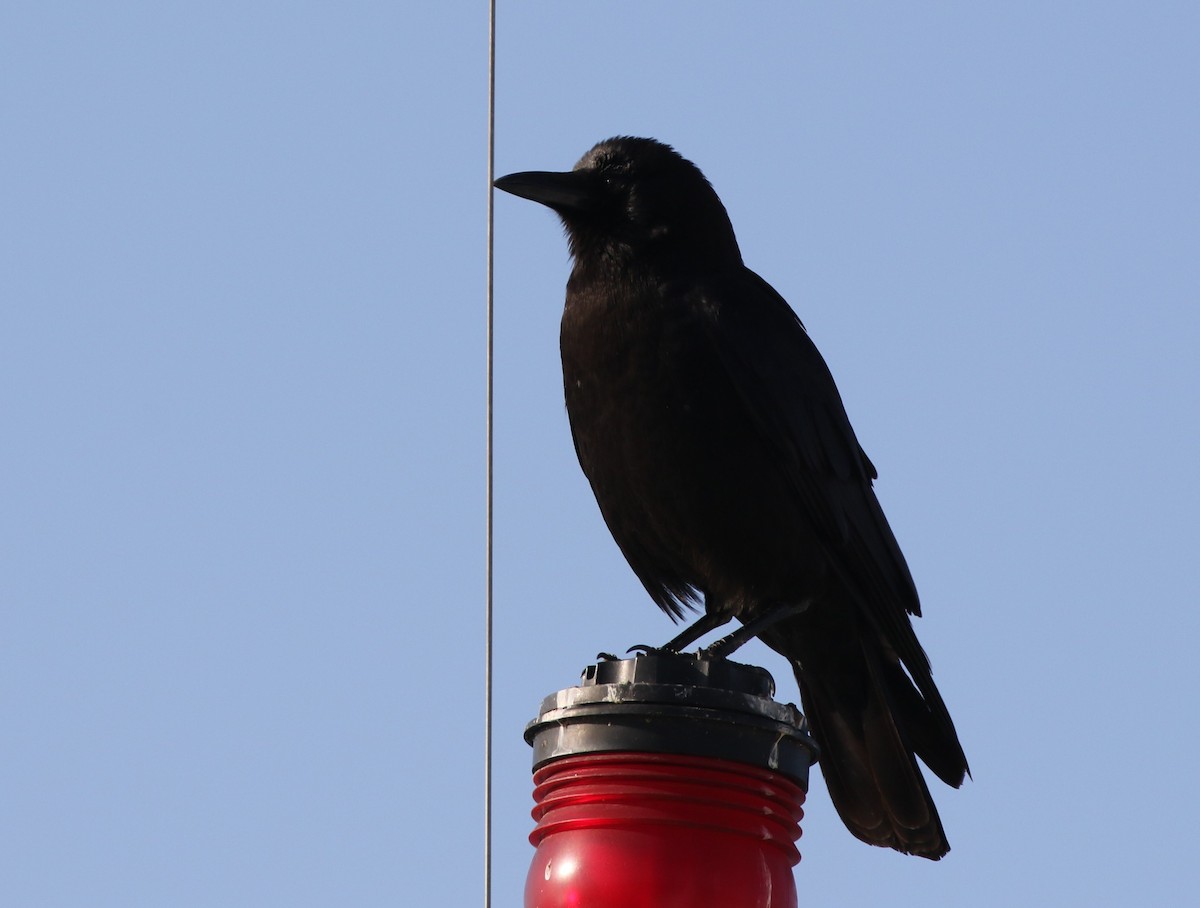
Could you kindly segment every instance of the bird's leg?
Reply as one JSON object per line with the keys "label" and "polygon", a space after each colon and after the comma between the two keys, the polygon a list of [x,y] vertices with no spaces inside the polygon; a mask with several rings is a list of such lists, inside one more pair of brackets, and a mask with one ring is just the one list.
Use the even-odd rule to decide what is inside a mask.
{"label": "bird's leg", "polygon": [[642,644],[631,646],[627,652],[641,651],[646,653],[663,652],[679,653],[685,648],[709,632],[728,623],[732,616],[725,612],[710,612],[706,613],[665,644],[659,647],[650,646]]}
{"label": "bird's leg", "polygon": [[750,640],[783,620],[801,614],[809,607],[811,601],[807,599],[765,610],[730,634],[703,650],[701,656],[711,659],[726,658]]}
{"label": "bird's leg", "polygon": [[685,648],[709,632],[730,622],[731,616],[728,612],[718,611],[708,612],[707,612],[660,648],[670,652],[678,653]]}

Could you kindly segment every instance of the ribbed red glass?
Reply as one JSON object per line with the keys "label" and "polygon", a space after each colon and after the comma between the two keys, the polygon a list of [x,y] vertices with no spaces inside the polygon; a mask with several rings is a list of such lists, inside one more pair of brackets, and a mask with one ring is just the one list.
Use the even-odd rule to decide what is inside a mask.
{"label": "ribbed red glass", "polygon": [[599,753],[557,758],[534,772],[535,828],[529,839],[537,847],[525,886],[525,908],[786,908],[798,906],[792,867],[801,859],[795,843],[800,834],[804,790],[780,774],[740,763],[704,757],[641,753]]}

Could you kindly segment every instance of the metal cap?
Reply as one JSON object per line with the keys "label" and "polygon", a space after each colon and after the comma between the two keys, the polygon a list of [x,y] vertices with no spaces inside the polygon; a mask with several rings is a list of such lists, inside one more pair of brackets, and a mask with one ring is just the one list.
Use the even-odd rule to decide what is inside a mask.
{"label": "metal cap", "polygon": [[696,655],[653,651],[627,659],[601,661],[584,669],[580,684],[544,698],[538,717],[527,725],[524,738],[533,748],[534,770],[559,757],[586,753],[621,752],[671,753],[726,759],[780,772],[807,789],[808,770],[818,755],[803,716],[795,706],[773,701],[774,681],[764,668]]}

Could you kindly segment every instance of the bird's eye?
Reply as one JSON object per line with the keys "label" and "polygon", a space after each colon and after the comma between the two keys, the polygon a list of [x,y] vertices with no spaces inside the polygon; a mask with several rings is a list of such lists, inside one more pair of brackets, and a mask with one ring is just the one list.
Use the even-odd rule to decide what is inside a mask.
{"label": "bird's eye", "polygon": [[628,163],[619,163],[605,168],[602,172],[602,178],[606,186],[614,188],[625,186],[628,182],[630,171]]}

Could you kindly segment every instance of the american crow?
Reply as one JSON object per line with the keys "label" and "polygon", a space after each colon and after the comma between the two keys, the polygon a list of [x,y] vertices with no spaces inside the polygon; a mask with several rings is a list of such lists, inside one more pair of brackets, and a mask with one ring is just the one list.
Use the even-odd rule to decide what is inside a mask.
{"label": "american crow", "polygon": [[935,860],[950,849],[914,753],[945,783],[958,788],[969,766],[909,619],[921,613],[913,579],[871,486],[877,472],[858,443],[829,370],[794,311],[769,284],[745,266],[726,210],[701,171],[665,144],[646,138],[619,137],[599,143],[567,173],[525,172],[499,178],[496,188],[549,206],[564,222],[573,260],[561,325],[561,347],[566,403],[577,455],[614,539],[655,602],[676,620],[701,598],[706,615],[665,647],[676,650],[736,616],[744,627],[709,651],[725,655],[753,633],[791,661],[833,802],[850,831],[864,841]]}

